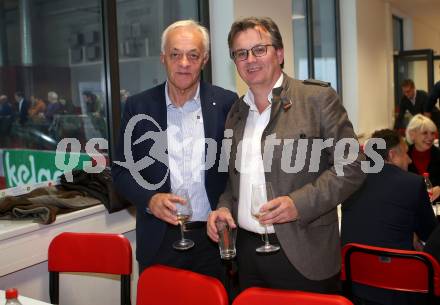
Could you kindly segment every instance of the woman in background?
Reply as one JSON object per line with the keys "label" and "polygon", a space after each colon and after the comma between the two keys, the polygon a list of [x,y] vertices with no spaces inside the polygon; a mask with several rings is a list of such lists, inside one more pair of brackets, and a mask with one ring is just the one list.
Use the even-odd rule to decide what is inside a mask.
{"label": "woman in background", "polygon": [[412,162],[408,167],[408,171],[423,175],[424,172],[429,173],[429,178],[433,186],[433,193],[431,201],[435,201],[440,195],[440,151],[437,147],[433,145],[438,132],[436,126],[431,119],[418,113],[410,121],[406,130],[406,138],[409,144],[408,154],[412,160]]}

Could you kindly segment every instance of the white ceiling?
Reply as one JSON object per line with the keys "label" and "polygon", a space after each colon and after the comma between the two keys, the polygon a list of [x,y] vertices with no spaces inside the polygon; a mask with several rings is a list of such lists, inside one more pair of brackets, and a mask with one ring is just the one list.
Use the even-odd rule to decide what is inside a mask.
{"label": "white ceiling", "polygon": [[436,29],[440,32],[440,0],[389,0],[393,7],[397,8],[405,14],[413,17],[419,21]]}

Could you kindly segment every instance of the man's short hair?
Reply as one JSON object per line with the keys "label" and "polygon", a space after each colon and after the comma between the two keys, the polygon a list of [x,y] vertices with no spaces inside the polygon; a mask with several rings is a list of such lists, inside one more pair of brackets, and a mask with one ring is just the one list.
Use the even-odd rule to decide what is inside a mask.
{"label": "man's short hair", "polygon": [[409,87],[414,88],[415,86],[415,84],[413,80],[411,79],[406,79],[402,81],[401,87]]}
{"label": "man's short hair", "polygon": [[[281,34],[277,25],[271,18],[267,17],[248,17],[243,19],[235,21],[232,25],[228,35],[228,44],[230,52],[233,52],[232,48],[233,42],[236,36],[241,32],[251,29],[259,28],[269,33],[271,38],[271,42],[275,49],[282,49],[284,48]],[[284,66],[284,61],[281,65],[282,69]]]}
{"label": "man's short hair", "polygon": [[20,98],[24,98],[24,93],[21,91],[17,91],[16,93],[15,91],[15,95]]}
{"label": "man's short hair", "polygon": [[389,151],[392,149],[398,148],[402,140],[402,138],[397,132],[397,131],[389,129],[382,129],[376,131],[372,134],[372,138],[379,138],[384,140],[386,144],[386,148],[384,149],[380,149],[376,147],[375,150],[385,161],[389,161]]}
{"label": "man's short hair", "polygon": [[168,26],[163,32],[161,38],[161,52],[165,54],[165,45],[167,41],[167,37],[169,33],[170,32],[175,29],[181,27],[191,27],[196,29],[200,32],[202,36],[202,40],[204,51],[205,53],[209,53],[210,48],[209,43],[209,33],[206,27],[203,26],[193,20],[189,19],[187,20],[183,20],[177,21]]}

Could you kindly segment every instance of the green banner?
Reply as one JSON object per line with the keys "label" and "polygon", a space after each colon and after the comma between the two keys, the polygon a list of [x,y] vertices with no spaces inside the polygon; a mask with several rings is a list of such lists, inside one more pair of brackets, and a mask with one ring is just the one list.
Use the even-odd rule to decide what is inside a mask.
{"label": "green banner", "polygon": [[[6,184],[8,188],[22,185],[42,182],[47,181],[56,180],[63,172],[58,169],[55,165],[55,161],[56,151],[23,150],[11,149],[13,150],[3,150],[3,163],[4,175],[6,179]],[[82,168],[84,161],[90,161],[91,157],[84,153],[66,153],[66,157],[72,158],[72,156],[78,158],[79,154],[79,161],[75,168]]]}

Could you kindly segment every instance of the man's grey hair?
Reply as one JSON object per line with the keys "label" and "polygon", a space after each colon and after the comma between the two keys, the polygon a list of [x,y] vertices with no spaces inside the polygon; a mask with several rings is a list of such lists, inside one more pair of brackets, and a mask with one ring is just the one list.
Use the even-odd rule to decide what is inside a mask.
{"label": "man's grey hair", "polygon": [[58,99],[58,95],[57,93],[53,91],[49,91],[48,94],[48,100],[52,102],[53,101],[57,101]]}
{"label": "man's grey hair", "polygon": [[204,51],[205,53],[209,53],[209,33],[206,27],[203,26],[193,20],[189,19],[187,20],[183,20],[177,21],[168,26],[163,32],[161,38],[161,52],[165,54],[165,45],[167,41],[167,37],[170,31],[180,27],[191,27],[197,29],[202,35],[202,40]]}

